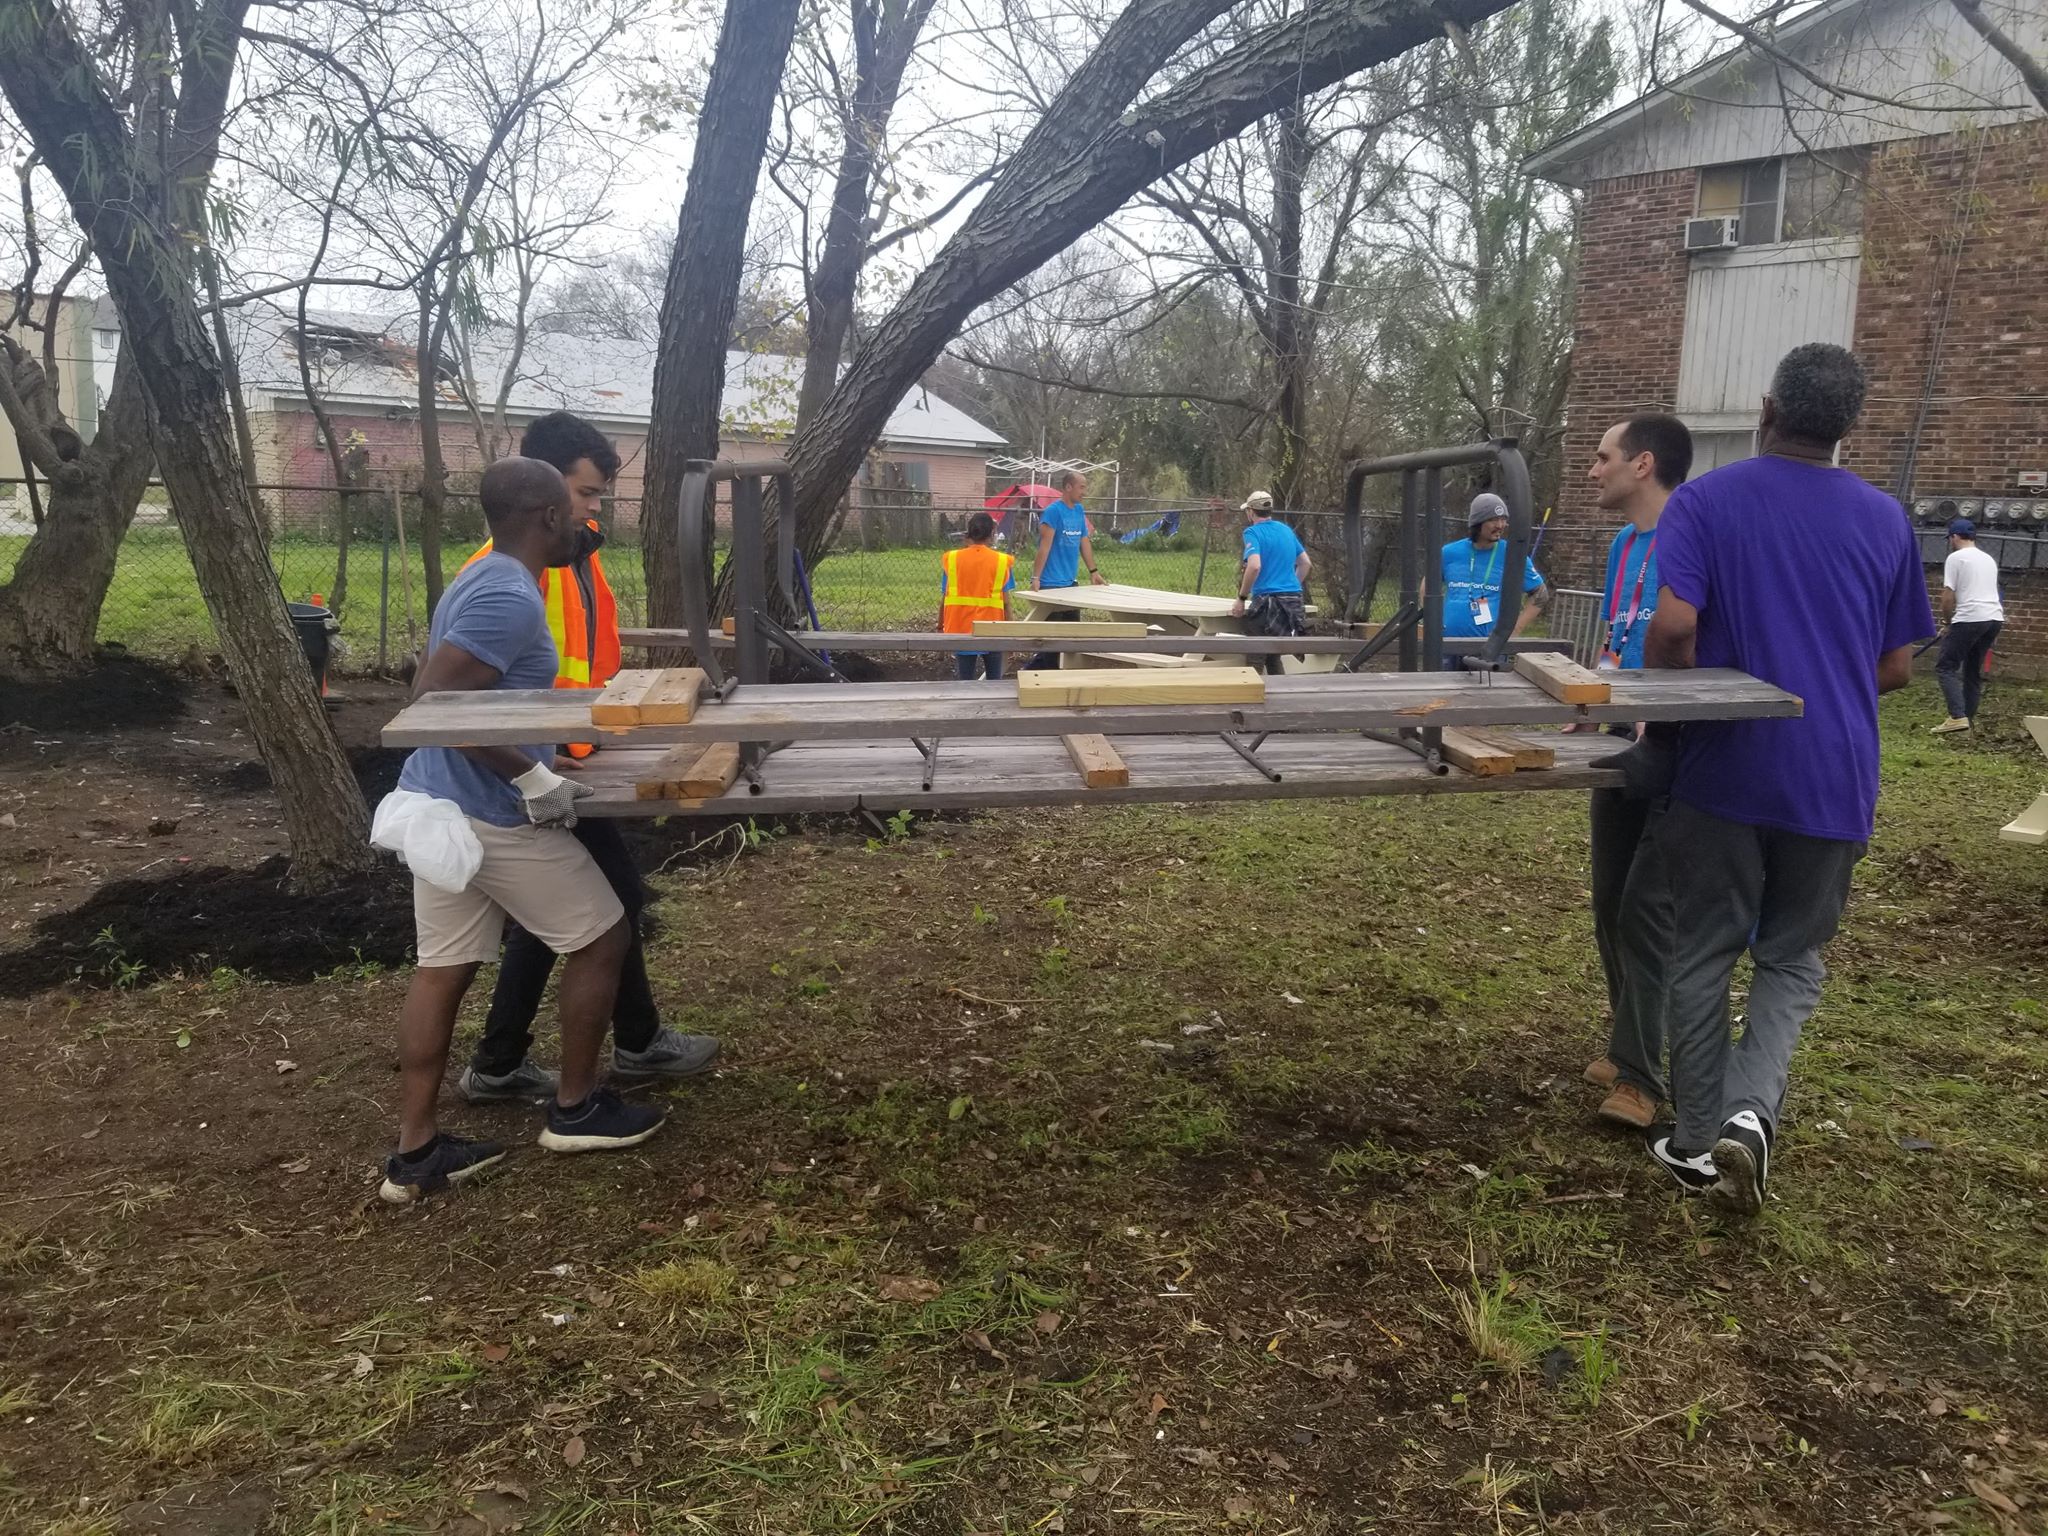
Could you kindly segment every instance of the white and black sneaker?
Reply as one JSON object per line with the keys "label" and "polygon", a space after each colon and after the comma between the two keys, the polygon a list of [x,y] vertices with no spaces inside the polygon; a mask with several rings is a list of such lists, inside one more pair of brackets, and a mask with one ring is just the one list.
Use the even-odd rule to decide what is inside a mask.
{"label": "white and black sneaker", "polygon": [[1713,1192],[1716,1198],[1746,1215],[1755,1215],[1761,1210],[1765,1195],[1773,1134],[1771,1127],[1752,1111],[1742,1111],[1731,1118],[1724,1126],[1710,1156],[1719,1176]]}
{"label": "white and black sneaker", "polygon": [[579,1105],[564,1107],[558,1099],[549,1102],[545,1124],[538,1143],[552,1152],[567,1153],[624,1149],[645,1142],[659,1130],[667,1115],[664,1109],[626,1103],[614,1089],[600,1087]]}
{"label": "white and black sneaker", "polygon": [[1673,1148],[1670,1134],[1653,1132],[1646,1140],[1646,1145],[1653,1162],[1666,1171],[1687,1195],[1702,1195],[1715,1188],[1719,1177],[1713,1156],[1709,1154],[1688,1154]]}
{"label": "white and black sneaker", "polygon": [[643,1050],[631,1050],[615,1045],[613,1053],[613,1071],[620,1076],[686,1078],[696,1076],[711,1070],[720,1055],[720,1042],[716,1037],[681,1033],[669,1027],[661,1027]]}
{"label": "white and black sneaker", "polygon": [[501,1074],[490,1074],[479,1070],[474,1063],[464,1069],[457,1079],[455,1089],[458,1096],[469,1103],[510,1102],[536,1103],[554,1096],[558,1085],[557,1075],[541,1067],[526,1057],[511,1071]]}
{"label": "white and black sneaker", "polygon": [[378,1193],[384,1202],[402,1206],[443,1191],[504,1160],[504,1146],[494,1142],[473,1140],[445,1133],[440,1133],[410,1154],[395,1153],[386,1159],[384,1180]]}

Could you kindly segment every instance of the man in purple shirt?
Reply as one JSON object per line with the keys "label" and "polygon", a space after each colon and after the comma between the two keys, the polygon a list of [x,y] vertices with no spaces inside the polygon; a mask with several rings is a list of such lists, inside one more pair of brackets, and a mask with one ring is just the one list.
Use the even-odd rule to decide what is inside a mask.
{"label": "man in purple shirt", "polygon": [[[1825,972],[1819,953],[1838,928],[1854,869],[1872,833],[1878,786],[1877,696],[1909,682],[1911,646],[1935,629],[1914,538],[1900,504],[1832,462],[1863,403],[1867,381],[1859,360],[1838,345],[1797,346],[1779,362],[1761,412],[1759,455],[1692,480],[1672,493],[1659,523],[1659,598],[1645,646],[1647,667],[1736,667],[1801,697],[1800,718],[1688,723],[1680,733],[1669,803],[1651,826],[1657,857],[1686,877],[1672,882],[1667,987],[1675,1129],[1651,1137],[1651,1156],[1689,1191],[1711,1191],[1743,1213],[1761,1209],[1770,1153],[1799,1033],[1818,1002]],[[1730,979],[1745,950],[1755,964],[1741,1040],[1730,1040]]]}

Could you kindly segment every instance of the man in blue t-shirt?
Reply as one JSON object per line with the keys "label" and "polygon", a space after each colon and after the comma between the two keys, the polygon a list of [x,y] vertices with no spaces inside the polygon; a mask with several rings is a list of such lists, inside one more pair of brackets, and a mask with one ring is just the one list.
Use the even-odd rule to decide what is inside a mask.
{"label": "man in blue t-shirt", "polygon": [[[1668,898],[1655,860],[1638,860],[1651,800],[1623,789],[1599,789],[1591,795],[1591,893],[1596,944],[1604,972],[1612,1017],[1607,1052],[1585,1069],[1586,1079],[1608,1091],[1597,1112],[1603,1118],[1641,1130],[1653,1125],[1663,1093],[1663,955],[1669,944]],[[1659,589],[1656,551],[1659,521],[1671,492],[1685,480],[1692,462],[1692,438],[1683,423],[1671,415],[1642,412],[1613,425],[1603,436],[1587,474],[1601,511],[1627,520],[1610,547],[1604,590],[1601,668],[1641,668],[1644,644]],[[1614,726],[1611,731],[1632,739],[1634,726]],[[1625,930],[1638,938],[1634,949],[1624,949]],[[1633,911],[1635,922],[1624,930],[1623,911]]]}
{"label": "man in blue t-shirt", "polygon": [[[1803,714],[1793,719],[1693,722],[1680,731],[1669,801],[1646,836],[1673,876],[1668,1008],[1676,1129],[1650,1143],[1651,1155],[1687,1189],[1710,1190],[1744,1213],[1760,1209],[1794,1047],[1822,992],[1821,948],[1836,932],[1857,863],[1873,831],[1879,764],[1878,695],[1908,684],[1912,644],[1935,633],[1915,537],[1899,503],[1832,462],[1866,395],[1863,365],[1843,347],[1810,342],[1781,358],[1762,408],[1759,457],[1726,466],[1678,488],[1658,524],[1660,594],[1644,652],[1649,667],[1735,667],[1802,698]],[[1754,962],[1741,1041],[1730,1044],[1730,977],[1745,950]]]}
{"label": "man in blue t-shirt", "polygon": [[[1039,513],[1039,538],[1033,576],[1033,589],[1041,591],[1076,586],[1081,566],[1086,565],[1091,584],[1104,584],[1092,546],[1092,529],[1082,502],[1086,488],[1086,477],[1078,471],[1070,470],[1060,473],[1055,486],[1061,497],[1048,505]],[[1041,652],[1025,665],[1032,668],[1058,667],[1058,652]],[[1071,621],[1080,618],[1080,608],[1050,610],[1045,617],[1051,621]]]}
{"label": "man in blue t-shirt", "polygon": [[[399,788],[458,807],[483,857],[469,884],[455,891],[414,876],[417,961],[399,1023],[400,1120],[398,1148],[387,1161],[381,1198],[402,1205],[461,1181],[504,1157],[501,1145],[440,1133],[434,1112],[459,1007],[480,965],[496,959],[506,916],[566,959],[557,987],[563,1062],[540,1142],[559,1153],[618,1148],[645,1142],[662,1124],[662,1111],[624,1103],[614,1091],[597,1086],[597,1065],[630,936],[621,902],[588,851],[568,831],[576,822],[575,802],[593,792],[553,771],[553,744],[418,748],[400,771]],[[562,473],[541,460],[513,457],[490,465],[478,491],[491,531],[494,552],[468,566],[447,589],[436,608],[414,694],[550,689],[559,663],[539,588],[541,573],[574,557],[579,526]]]}
{"label": "man in blue t-shirt", "polygon": [[[1247,516],[1238,594],[1231,615],[1242,618],[1248,634],[1264,636],[1296,636],[1307,632],[1303,584],[1312,563],[1294,529],[1274,519],[1272,495],[1264,491],[1251,492],[1241,509]],[[1264,657],[1264,671],[1275,676],[1283,671],[1279,653]]]}
{"label": "man in blue t-shirt", "polygon": [[[1443,633],[1446,638],[1484,638],[1491,634],[1501,609],[1509,513],[1505,502],[1499,495],[1485,491],[1474,497],[1468,511],[1469,537],[1444,545],[1440,553],[1440,583],[1443,605]],[[1530,557],[1524,560],[1523,591],[1530,596],[1522,605],[1512,634],[1518,636],[1549,603],[1549,590]]]}

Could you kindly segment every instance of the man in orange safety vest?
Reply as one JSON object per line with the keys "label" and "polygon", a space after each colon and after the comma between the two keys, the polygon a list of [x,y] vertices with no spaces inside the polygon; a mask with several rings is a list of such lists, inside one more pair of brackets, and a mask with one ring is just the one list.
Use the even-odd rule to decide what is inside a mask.
{"label": "man in orange safety vest", "polygon": [[[556,687],[587,688],[606,684],[621,667],[617,608],[598,553],[606,538],[597,515],[621,465],[613,444],[595,426],[565,410],[536,418],[523,433],[518,453],[553,464],[569,485],[573,511],[582,523],[576,556],[568,566],[547,569],[542,585],[547,621],[559,653]],[[590,853],[621,901],[633,934],[622,968],[612,1021],[614,1074],[626,1076],[688,1077],[710,1069],[720,1044],[712,1037],[681,1034],[662,1025],[646,970],[638,918],[648,899],[632,852],[614,821],[584,816],[570,831]],[[552,951],[515,924],[508,923],[500,971],[485,1025],[470,1065],[457,1080],[457,1092],[469,1102],[547,1098],[556,1088],[556,1077],[531,1061],[532,1027],[555,957]],[[573,768],[596,748],[571,743],[556,768]],[[492,549],[488,542],[472,560]]]}
{"label": "man in orange safety vest", "polygon": [[[1014,557],[993,548],[995,524],[988,512],[976,512],[968,519],[964,545],[941,556],[941,632],[971,636],[975,619],[1002,619],[1008,616],[1008,593],[1014,589]],[[969,682],[981,675],[995,681],[1003,677],[1003,652],[956,652],[958,677]]]}

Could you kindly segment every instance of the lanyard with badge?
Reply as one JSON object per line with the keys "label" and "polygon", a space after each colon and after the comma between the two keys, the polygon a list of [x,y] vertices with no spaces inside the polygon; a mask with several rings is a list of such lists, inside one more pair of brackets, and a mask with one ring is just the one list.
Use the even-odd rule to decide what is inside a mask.
{"label": "lanyard with badge", "polygon": [[1636,628],[1644,616],[1642,601],[1648,568],[1655,555],[1657,533],[1653,531],[1641,562],[1637,568],[1634,588],[1627,610],[1622,610],[1620,603],[1621,588],[1640,531],[1632,528],[1621,552],[1608,602],[1608,645],[1598,662],[1601,668],[1618,668]]}
{"label": "lanyard with badge", "polygon": [[1477,580],[1477,551],[1468,544],[1467,587],[1479,587],[1479,592],[1469,598],[1473,622],[1482,632],[1492,625],[1491,594],[1500,565],[1502,545],[1497,540],[1493,547],[1484,581]]}

